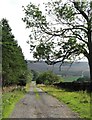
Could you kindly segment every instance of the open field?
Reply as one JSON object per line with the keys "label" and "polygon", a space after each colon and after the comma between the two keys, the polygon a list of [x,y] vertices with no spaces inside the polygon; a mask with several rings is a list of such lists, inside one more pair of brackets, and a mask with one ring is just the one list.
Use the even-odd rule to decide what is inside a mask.
{"label": "open field", "polygon": [[67,91],[57,88],[56,88],[52,86],[40,86],[41,89],[57,98],[58,100],[62,101],[68,105],[72,110],[78,113],[79,113],[80,117],[83,118],[90,118],[90,95],[85,91],[86,92],[81,91],[77,92],[71,92]]}
{"label": "open field", "polygon": [[59,71],[59,69],[60,63],[55,64],[54,66],[52,65],[47,65],[44,61],[38,62],[31,61],[27,61],[28,68],[29,70],[33,70],[39,73],[42,72],[48,71],[49,70],[54,71],[52,72],[64,78],[66,83],[67,82],[73,81],[80,77],[85,76],[89,77],[89,67],[87,62],[77,62],[73,63],[71,67],[69,66],[72,64],[68,63],[64,63],[61,67],[61,71]]}
{"label": "open field", "polygon": [[80,76],[65,76],[67,77],[62,77],[65,83],[66,82],[72,82],[77,80]]}

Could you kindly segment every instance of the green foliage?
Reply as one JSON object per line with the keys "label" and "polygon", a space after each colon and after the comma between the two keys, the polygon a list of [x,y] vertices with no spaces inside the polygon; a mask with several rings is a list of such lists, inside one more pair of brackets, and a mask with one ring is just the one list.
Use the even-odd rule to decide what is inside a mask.
{"label": "green foliage", "polygon": [[[28,19],[25,17],[25,18],[23,18],[23,21],[26,22],[27,26],[26,26],[27,28],[32,27],[34,26],[39,28],[41,24],[46,25],[46,19],[45,16],[42,15],[42,12],[39,10],[39,8],[34,5],[31,2],[30,3],[29,5],[27,5],[27,9],[24,8],[24,5],[23,8],[24,8],[25,13],[28,16]],[[32,21],[27,20],[30,19],[30,17],[32,17]],[[32,16],[33,16],[33,17]],[[39,23],[39,24],[38,24]]]}
{"label": "green foliage", "polygon": [[2,117],[4,118],[8,118],[10,114],[11,114],[14,108],[16,103],[22,98],[24,98],[22,97],[26,94],[24,92],[19,90],[16,90],[12,92],[3,93],[2,98],[2,103],[3,101],[2,108],[3,106]]}
{"label": "green foliage", "polygon": [[59,82],[60,81],[60,77],[56,75],[51,71],[45,71],[47,72],[40,73],[36,80],[36,83],[41,84],[41,83],[49,85],[47,84],[51,84],[50,85],[56,82]]}
{"label": "green foliage", "polygon": [[68,105],[71,109],[79,114],[80,118],[90,118],[91,113],[89,112],[91,112],[90,109],[90,95],[85,91],[86,92],[81,91],[77,92],[71,92],[67,91],[57,88],[50,86],[40,86],[40,88],[44,90],[44,91],[49,93],[49,94],[54,96],[55,97],[60,101],[62,102],[62,101]]}
{"label": "green foliage", "polygon": [[26,73],[27,67],[25,60],[24,62],[24,57],[22,52],[22,48],[21,50],[20,46],[18,46],[17,41],[15,39],[13,33],[12,35],[12,31],[9,25],[7,20],[6,19],[2,19],[1,23],[2,21],[2,72],[3,82],[3,86],[14,84],[17,84],[20,78],[25,78],[26,76],[25,71]]}
{"label": "green foliage", "polygon": [[17,85],[24,86],[26,85],[26,80],[24,79],[19,79],[18,83],[17,84]]}
{"label": "green foliage", "polygon": [[49,43],[41,43],[36,47],[36,51],[34,52],[33,57],[38,59],[39,61],[39,59],[43,59],[47,58],[49,61],[49,58],[52,53],[52,48],[54,48],[53,43],[47,42]]}
{"label": "green foliage", "polygon": [[30,88],[30,83],[26,83],[25,90],[27,92],[29,92]]}
{"label": "green foliage", "polygon": [[[38,59],[44,59],[48,61],[54,61],[61,58],[62,60],[60,61],[67,59],[73,59],[81,54],[85,55],[87,58],[88,53],[87,49],[90,50],[88,44],[87,44],[90,40],[90,35],[89,33],[89,37],[87,33],[88,31],[90,34],[91,27],[90,29],[91,23],[91,21],[92,17],[90,16],[91,6],[92,3],[87,1],[84,2],[78,1],[79,2],[75,1],[76,2],[70,1],[64,2],[61,0],[57,0],[59,1],[52,1],[45,4],[45,8],[46,16],[42,14],[44,13],[41,11],[39,6],[35,6],[35,5],[31,3],[25,8],[23,7],[24,8],[25,16],[23,19],[23,20],[28,28],[31,28],[33,34],[30,35],[31,41],[29,41],[32,50],[32,46],[34,51],[35,46],[36,48],[36,52],[35,50],[34,53],[34,57]],[[47,19],[47,15],[52,17],[54,22],[53,24],[52,21],[51,21]],[[58,49],[54,49],[57,47],[58,47]],[[58,24],[58,28],[57,26]]]}
{"label": "green foliage", "polygon": [[[25,16],[23,19],[23,20],[26,24],[26,28],[27,27],[31,29],[30,41],[29,41],[31,49],[32,50],[34,51],[34,57],[39,60],[42,59],[44,59],[45,60],[47,64],[52,65],[59,62],[64,63],[64,62],[66,59],[71,60],[75,60],[81,56],[81,55],[86,56],[89,62],[90,74],[92,80],[92,42],[91,38],[92,24],[92,12],[91,10],[92,6],[92,2],[87,0],[83,1],[83,2],[79,0],[77,1],[72,1],[68,0],[66,1],[58,0],[56,1],[51,1],[45,4],[44,2],[45,8],[45,13],[47,13],[43,15],[43,11],[40,10],[40,7],[35,5],[31,3],[25,8],[23,7],[24,8]],[[51,20],[50,18],[51,16]]]}
{"label": "green foliage", "polygon": [[32,81],[35,81],[38,76],[38,72],[34,70],[31,70],[32,76]]}
{"label": "green foliage", "polygon": [[30,83],[32,81],[33,75],[31,71],[27,71],[26,76],[27,83]]}

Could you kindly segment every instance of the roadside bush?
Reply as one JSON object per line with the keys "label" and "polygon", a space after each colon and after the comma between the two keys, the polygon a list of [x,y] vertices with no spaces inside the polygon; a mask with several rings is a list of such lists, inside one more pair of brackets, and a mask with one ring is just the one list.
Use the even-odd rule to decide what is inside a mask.
{"label": "roadside bush", "polygon": [[32,81],[33,75],[31,71],[29,70],[27,70],[26,77],[27,83],[30,83]]}
{"label": "roadside bush", "polygon": [[32,77],[32,81],[35,81],[38,76],[38,72],[34,70],[31,70],[31,72],[33,76]]}
{"label": "roadside bush", "polygon": [[60,81],[60,77],[55,74],[51,71],[45,71],[47,72],[40,73],[36,80],[36,83],[39,84],[43,84],[50,85],[56,82],[59,82]]}
{"label": "roadside bush", "polygon": [[20,79],[17,85],[24,86],[26,85],[26,80],[24,79]]}

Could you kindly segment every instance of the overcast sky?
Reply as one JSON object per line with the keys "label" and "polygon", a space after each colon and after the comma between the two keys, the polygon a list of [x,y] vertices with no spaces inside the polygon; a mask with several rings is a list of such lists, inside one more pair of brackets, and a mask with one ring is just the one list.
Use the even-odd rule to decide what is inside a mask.
{"label": "overcast sky", "polygon": [[[22,19],[24,15],[23,9],[22,6],[26,6],[27,5],[31,2],[32,2],[37,5],[38,4],[40,3],[41,5],[42,6],[42,1],[45,2],[42,0],[0,0],[0,21],[2,18],[6,18],[9,22],[9,24],[12,30],[13,35],[14,33],[15,38],[18,42],[18,43],[21,47],[24,55],[25,57],[25,59],[32,60],[33,58],[31,54],[30,53],[30,46],[25,42],[30,39],[28,38],[30,37],[28,37],[30,33],[30,31],[25,28],[25,24],[22,20]],[[45,1],[50,1],[48,0],[47,0]],[[42,7],[40,8],[43,9]]]}
{"label": "overcast sky", "polygon": [[9,22],[9,24],[12,30],[13,35],[14,33],[15,38],[18,42],[18,43],[21,47],[25,57],[25,59],[33,59],[31,54],[30,53],[30,46],[25,42],[30,39],[28,38],[30,37],[28,37],[30,33],[30,31],[25,28],[25,23],[21,20],[24,15],[23,9],[22,6],[26,6],[27,5],[31,2],[36,3],[34,4],[38,4],[41,3],[42,5],[42,0],[0,0],[0,21],[2,18],[6,18]]}

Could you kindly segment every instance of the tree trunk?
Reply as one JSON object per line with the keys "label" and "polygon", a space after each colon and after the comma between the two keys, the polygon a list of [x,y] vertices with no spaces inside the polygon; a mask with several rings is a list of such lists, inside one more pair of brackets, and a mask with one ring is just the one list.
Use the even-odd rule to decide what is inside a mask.
{"label": "tree trunk", "polygon": [[92,43],[90,41],[89,50],[89,55],[88,59],[90,72],[90,81],[92,84]]}
{"label": "tree trunk", "polygon": [[90,88],[91,92],[92,90],[91,86],[92,84],[92,35],[91,28],[92,30],[91,25],[91,18],[88,22],[88,35],[87,33],[88,37],[88,46],[89,52],[88,59],[90,72],[90,83],[91,81]]}
{"label": "tree trunk", "polygon": [[[92,50],[91,51],[89,55],[90,82],[92,83]],[[92,49],[92,48],[91,48]]]}
{"label": "tree trunk", "polygon": [[91,92],[92,90],[91,86],[92,84],[92,38],[91,27],[89,26],[90,29],[88,31],[88,44],[89,54],[88,59],[90,72],[90,82],[91,82],[90,86]]}
{"label": "tree trunk", "polygon": [[90,82],[92,82],[92,56],[89,61],[89,65],[90,73]]}

